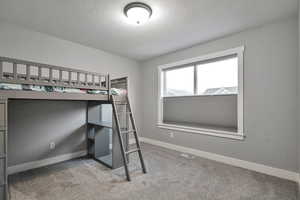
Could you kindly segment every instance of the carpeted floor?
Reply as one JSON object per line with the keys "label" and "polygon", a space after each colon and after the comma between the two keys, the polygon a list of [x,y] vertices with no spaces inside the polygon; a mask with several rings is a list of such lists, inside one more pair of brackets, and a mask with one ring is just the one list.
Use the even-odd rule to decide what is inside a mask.
{"label": "carpeted floor", "polygon": [[144,155],[149,173],[145,175],[140,172],[136,157],[132,156],[131,162],[132,182],[126,182],[124,179],[124,169],[119,169],[113,171],[90,159],[78,159],[13,175],[9,177],[10,191],[11,200],[296,200],[296,184],[292,182],[242,169],[200,158],[194,157],[183,157],[180,153],[149,145],[143,144]]}

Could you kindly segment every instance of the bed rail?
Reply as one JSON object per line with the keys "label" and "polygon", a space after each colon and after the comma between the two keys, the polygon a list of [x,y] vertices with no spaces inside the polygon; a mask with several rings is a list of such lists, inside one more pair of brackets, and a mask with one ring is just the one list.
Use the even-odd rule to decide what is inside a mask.
{"label": "bed rail", "polygon": [[46,86],[56,86],[74,88],[84,89],[107,90],[109,94],[110,86],[109,74],[103,74],[91,72],[80,70],[57,66],[33,62],[10,58],[4,57],[0,57],[0,82],[6,83],[21,84],[41,85]]}

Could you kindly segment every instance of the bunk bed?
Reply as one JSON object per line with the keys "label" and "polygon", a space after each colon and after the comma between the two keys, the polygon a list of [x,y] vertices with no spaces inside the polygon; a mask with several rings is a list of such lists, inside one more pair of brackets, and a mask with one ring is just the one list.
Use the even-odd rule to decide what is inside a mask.
{"label": "bunk bed", "polygon": [[[7,126],[7,105],[10,99],[54,100],[88,101],[87,114],[96,105],[109,104],[111,100],[111,94],[118,94],[118,89],[111,89],[111,81],[109,75],[62,67],[10,58],[4,57],[0,57],[0,199],[8,199],[7,193],[8,189],[7,174],[7,137],[8,133]],[[90,148],[95,148],[95,144],[96,139],[90,136],[91,132],[95,133],[95,126],[100,132],[101,138],[97,141],[104,146],[103,141],[109,141],[107,136],[101,132],[107,132],[107,128],[114,130],[113,116],[109,123],[99,122],[89,118],[89,113],[87,119],[87,127],[88,151],[90,156],[95,156],[95,151]],[[120,160],[120,150],[117,143],[118,139],[114,138],[110,140],[116,141],[114,145],[117,148],[115,158],[111,157],[117,162],[111,163],[111,168],[121,167],[122,163]],[[115,97],[119,102],[123,102],[126,95],[116,95]],[[106,152],[111,150],[111,148],[107,150],[102,147]],[[128,145],[128,138],[124,143]],[[119,84],[119,79],[114,82]],[[109,146],[105,143],[105,147]],[[93,138],[95,141],[91,142]]]}
{"label": "bunk bed", "polygon": [[[31,91],[27,89],[16,87],[12,89],[5,90],[1,90],[0,93],[2,99],[8,98],[19,99],[42,99],[65,100],[109,100],[110,88],[110,79],[108,74],[103,74],[74,69],[26,61],[22,60],[3,57],[0,57],[0,83],[15,84],[12,86],[21,85],[26,85],[28,89],[32,86],[38,86],[47,88],[64,89],[73,89],[81,90],[83,93],[76,92],[76,96],[72,93],[40,91]],[[84,91],[88,91],[85,94]],[[94,92],[95,94],[90,94]]]}

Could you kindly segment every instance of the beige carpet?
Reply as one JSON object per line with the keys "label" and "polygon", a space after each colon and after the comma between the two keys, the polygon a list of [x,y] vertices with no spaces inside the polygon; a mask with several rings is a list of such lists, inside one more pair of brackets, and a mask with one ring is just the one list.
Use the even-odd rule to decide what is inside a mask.
{"label": "beige carpet", "polygon": [[143,145],[144,155],[149,173],[145,175],[138,170],[139,166],[135,156],[132,156],[131,163],[131,170],[133,171],[132,182],[126,182],[124,178],[124,173],[123,169],[118,169],[113,171],[90,159],[78,159],[13,175],[9,177],[11,200],[296,200],[296,184],[292,182],[269,176],[234,167],[200,158],[186,158],[181,156],[180,153],[148,145]]}

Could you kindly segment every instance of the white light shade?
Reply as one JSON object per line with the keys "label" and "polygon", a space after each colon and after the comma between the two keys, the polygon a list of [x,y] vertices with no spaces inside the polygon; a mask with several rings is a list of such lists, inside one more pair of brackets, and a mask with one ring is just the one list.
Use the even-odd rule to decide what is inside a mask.
{"label": "white light shade", "polygon": [[130,4],[129,4],[125,7],[124,12],[128,19],[128,20],[130,23],[138,25],[143,24],[149,20],[152,13],[152,12],[151,8],[147,5],[142,3],[132,3]]}

